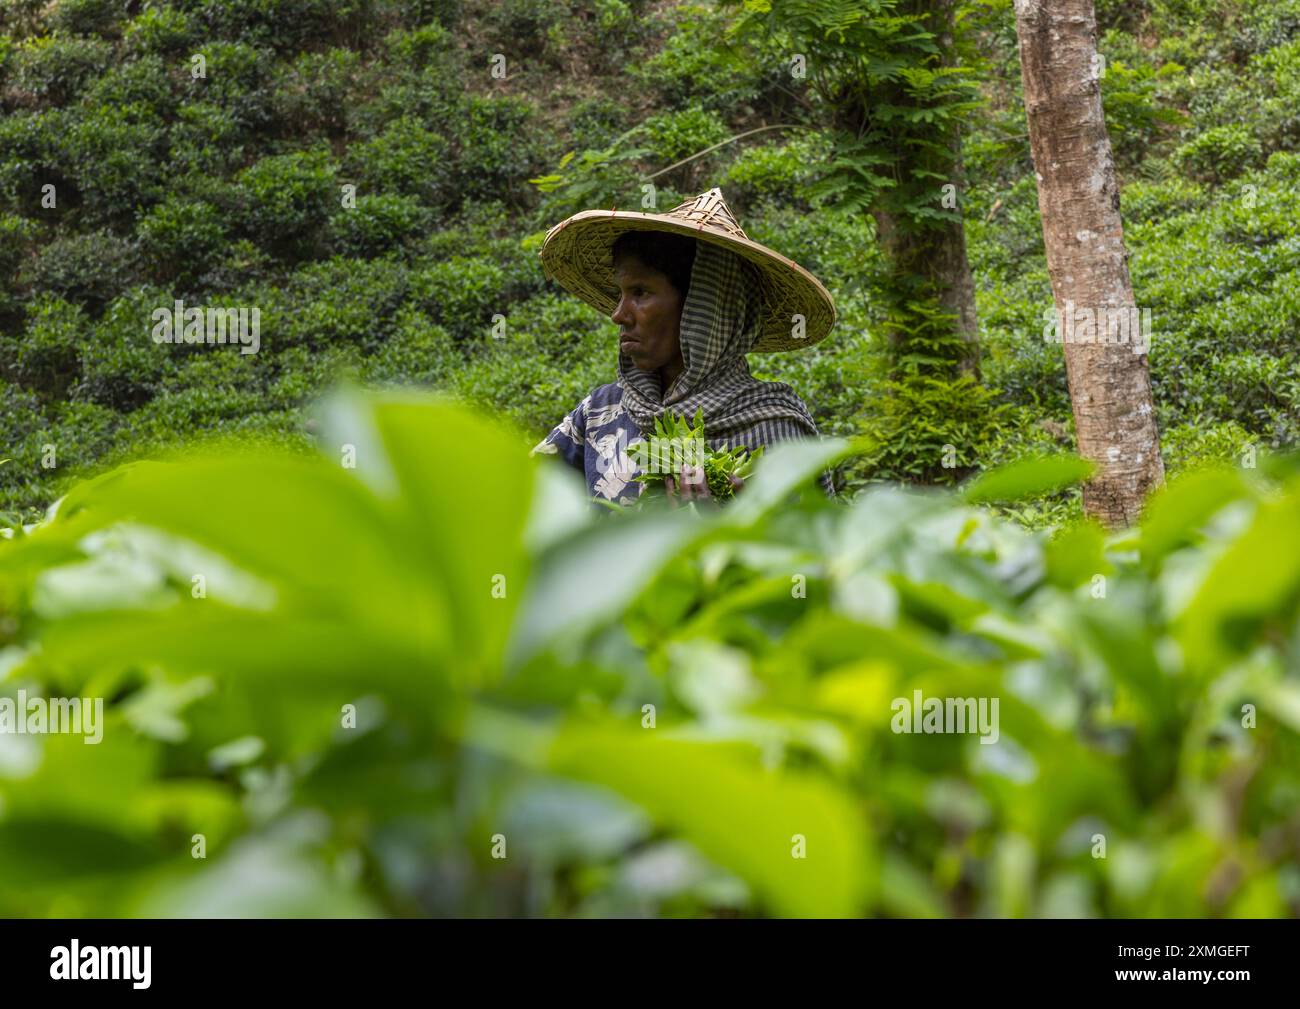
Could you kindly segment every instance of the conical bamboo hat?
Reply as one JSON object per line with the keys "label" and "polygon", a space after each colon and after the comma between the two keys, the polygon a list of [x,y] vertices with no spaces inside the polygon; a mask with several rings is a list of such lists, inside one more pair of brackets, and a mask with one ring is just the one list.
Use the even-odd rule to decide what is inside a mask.
{"label": "conical bamboo hat", "polygon": [[595,210],[579,212],[550,229],[539,252],[545,272],[571,293],[609,317],[616,309],[619,291],[614,279],[611,247],[618,236],[626,231],[667,231],[728,248],[755,266],[762,288],[760,335],[750,352],[767,352],[806,348],[827,337],[837,317],[831,295],[811,273],[775,251],[748,238],[727,205],[719,188],[713,188],[664,214]]}

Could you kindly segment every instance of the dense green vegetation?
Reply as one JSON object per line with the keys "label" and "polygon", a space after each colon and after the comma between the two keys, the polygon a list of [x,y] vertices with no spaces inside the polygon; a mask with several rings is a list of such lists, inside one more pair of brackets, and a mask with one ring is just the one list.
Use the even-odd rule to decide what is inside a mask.
{"label": "dense green vegetation", "polygon": [[[811,486],[821,468],[853,448],[841,440],[780,445],[761,459],[746,491],[723,509],[591,513],[575,475],[545,462],[476,468],[477,495],[446,493],[445,474],[509,455],[519,436],[455,406],[396,396],[371,402],[344,395],[322,410],[319,457],[240,449],[125,467],[74,489],[46,523],[0,550],[9,679],[38,696],[109,697],[95,746],[74,735],[0,735],[0,913],[78,915],[620,914],[1277,916],[1300,913],[1300,692],[1296,678],[1300,600],[1300,465],[1266,456],[1256,472],[1202,470],[1160,496],[1142,530],[1109,537],[1085,524],[1056,539],[995,517],[978,503],[1025,498],[1079,479],[1088,469],[1068,457],[1019,463],[970,485],[964,499],[876,488],[844,508]],[[918,693],[996,702],[976,735],[899,732],[898,706]]]}
{"label": "dense green vegetation", "polygon": [[[543,280],[535,255],[539,234],[565,214],[591,205],[637,204],[642,177],[740,132],[790,120],[802,97],[784,69],[784,53],[726,44],[732,10],[626,2],[393,3],[382,0],[281,0],[237,5],[201,0],[145,5],[7,0],[0,8],[0,342],[0,434],[11,462],[0,470],[0,505],[31,518],[80,472],[212,430],[301,441],[301,408],[336,375],[444,387],[508,415],[536,438],[615,368],[611,326]],[[1300,3],[1257,5],[1231,0],[1153,0],[1101,5],[1104,104],[1117,151],[1137,304],[1152,309],[1155,393],[1169,470],[1296,442],[1300,405],[1295,344],[1300,246],[1292,208],[1300,137]],[[891,386],[880,331],[889,299],[869,217],[809,212],[828,140],[813,130],[764,130],[655,178],[659,208],[719,183],[750,233],[813,269],[837,297],[843,320],[830,341],[807,353],[754,358],[758,375],[793,382],[827,434],[872,433],[877,449],[840,473],[850,491],[872,477],[947,482],[1029,451],[1070,445],[1072,427],[1059,346],[1043,342],[1044,310],[1050,305],[1008,0],[973,6],[969,42],[985,63],[982,111],[968,117],[962,206],[977,288],[985,386]],[[150,311],[179,297],[189,304],[253,305],[261,309],[262,349],[255,356],[149,342]],[[537,186],[574,150],[560,185]],[[507,57],[505,80],[490,76],[494,53]],[[1067,499],[1036,520],[1069,514]]]}

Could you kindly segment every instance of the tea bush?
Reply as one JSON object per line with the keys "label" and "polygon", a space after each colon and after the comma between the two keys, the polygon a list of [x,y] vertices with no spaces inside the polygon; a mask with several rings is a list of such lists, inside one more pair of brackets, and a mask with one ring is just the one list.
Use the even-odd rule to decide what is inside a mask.
{"label": "tea bush", "polygon": [[51,22],[56,29],[65,31],[71,34],[92,35],[110,35],[122,15],[118,5],[109,0],[62,0],[52,13]]}
{"label": "tea bush", "polygon": [[304,53],[279,72],[272,101],[274,113],[283,131],[289,133],[340,137],[348,132],[351,107],[349,99],[360,64],[359,54],[346,49],[333,48],[323,53]]}
{"label": "tea bush", "polygon": [[185,52],[198,35],[194,21],[185,11],[170,7],[152,7],[142,11],[125,26],[124,39],[130,48],[139,52],[175,57]]}
{"label": "tea bush", "polygon": [[376,196],[359,196],[353,208],[343,208],[336,212],[331,222],[333,247],[344,256],[373,257],[399,250],[423,237],[431,224],[430,212],[412,197],[385,194]]}
{"label": "tea bush", "polygon": [[1225,127],[1208,130],[1178,149],[1175,155],[1177,162],[1194,178],[1198,177],[1219,184],[1234,177],[1247,168],[1258,166],[1261,154],[1260,144],[1245,127]]}
{"label": "tea bush", "polygon": [[[1300,791],[1296,632],[1300,627],[1300,460],[1262,456],[1257,470],[1205,470],[1164,490],[1139,529],[1111,536],[1083,523],[1053,535],[1029,532],[978,507],[977,502],[1027,503],[1087,472],[1068,457],[1026,462],[984,476],[957,496],[876,488],[848,507],[809,489],[820,468],[854,450],[844,441],[786,444],[765,455],[745,490],[723,509],[593,515],[574,476],[550,461],[473,468],[473,459],[515,459],[527,443],[461,406],[402,395],[333,398],[317,411],[322,458],[238,442],[119,470],[70,489],[53,518],[0,542],[9,675],[3,689],[107,697],[97,746],[68,735],[30,735],[0,776],[1,914],[74,916],[641,915],[713,916],[1278,917],[1300,914],[1295,798]],[[971,722],[948,726],[922,700],[970,698]],[[446,476],[470,469],[474,493],[447,494]],[[356,470],[338,466],[339,445],[364,445]]]}
{"label": "tea bush", "polygon": [[78,375],[80,345],[89,323],[82,308],[53,295],[47,295],[30,305],[27,329],[17,341],[5,339],[8,372],[25,386],[48,398],[61,399],[68,386]]}
{"label": "tea bush", "polygon": [[443,208],[449,204],[454,186],[454,175],[450,161],[450,147],[443,137],[426,129],[414,117],[402,117],[389,124],[382,134],[353,148],[351,164],[362,185],[381,191],[413,196],[430,208]]}
{"label": "tea bush", "polygon": [[152,314],[157,307],[171,305],[170,294],[157,288],[139,287],[116,299],[109,305],[85,342],[81,357],[81,378],[74,392],[75,397],[127,413],[144,404],[164,386],[167,376],[175,373],[175,356],[161,353],[150,337],[153,326]]}
{"label": "tea bush", "polygon": [[19,283],[45,294],[54,294],[84,306],[96,313],[128,286],[138,270],[138,250],[134,243],[106,230],[58,238],[44,246],[20,276]]}
{"label": "tea bush", "polygon": [[726,125],[718,115],[707,112],[699,106],[694,106],[683,111],[667,113],[650,117],[644,124],[648,142],[654,158],[665,166],[720,142],[728,136]]}
{"label": "tea bush", "polygon": [[337,204],[341,198],[335,184],[334,169],[326,152],[317,150],[269,157],[263,159],[240,174],[239,182],[243,199],[241,225],[259,244],[291,260],[311,257],[323,243],[331,206]]}
{"label": "tea bush", "polygon": [[25,39],[12,49],[5,62],[5,73],[11,85],[25,96],[46,107],[66,104],[76,98],[84,88],[110,61],[111,44],[99,39],[72,37],[57,33]]}
{"label": "tea bush", "polygon": [[229,237],[225,217],[219,208],[207,202],[169,197],[166,201],[154,207],[140,221],[137,231],[142,253],[150,265],[155,276],[163,280],[177,279],[188,285],[193,284],[204,264],[218,256]]}
{"label": "tea bush", "polygon": [[464,200],[497,198],[502,192],[517,190],[525,180],[536,173],[542,164],[543,145],[536,131],[536,110],[530,102],[520,98],[482,98],[471,95],[456,112],[457,128],[453,138],[457,150],[458,190]]}
{"label": "tea bush", "polygon": [[[0,51],[0,335],[9,354],[4,380],[37,398],[49,424],[60,399],[119,411],[111,452],[169,442],[162,408],[143,410],[155,396],[174,395],[201,433],[230,422],[225,387],[269,433],[296,429],[292,413],[339,370],[385,383],[425,382],[515,418],[537,439],[595,385],[617,377],[611,326],[544,280],[535,255],[541,235],[568,212],[639,199],[643,173],[753,127],[800,121],[814,96],[801,91],[780,38],[769,39],[746,61],[727,42],[728,12],[706,4],[661,10],[636,1],[556,5],[318,0],[233,5],[185,0],[129,9],[83,0],[74,4],[5,3]],[[1293,445],[1300,424],[1295,387],[1295,220],[1298,69],[1295,0],[1256,8],[1220,0],[1101,5],[1102,97],[1120,168],[1126,234],[1137,302],[1153,312],[1152,377],[1171,470],[1217,454],[1188,447],[1192,431],[1240,430],[1261,447]],[[816,130],[755,133],[656,181],[660,208],[720,184],[749,234],[813,270],[837,299],[841,321],[827,343],[800,353],[754,357],[754,374],[794,384],[824,433],[870,435],[881,449],[840,465],[841,482],[856,492],[878,478],[940,479],[961,474],[934,470],[934,447],[949,444],[976,469],[1046,444],[1069,447],[1072,425],[1060,348],[1042,341],[1043,311],[1051,304],[1013,37],[1000,22],[977,41],[998,70],[964,136],[968,180],[961,197],[980,322],[982,392],[893,398],[882,335],[886,298],[872,219],[814,209],[806,194],[827,156]],[[161,348],[150,341],[150,312],[179,298],[259,307],[264,341],[248,382],[215,384],[210,410],[187,383],[189,349]],[[611,153],[586,190],[529,186],[569,151]],[[29,516],[50,503],[49,474],[11,471],[7,486]],[[494,80],[463,40],[497,41],[511,55],[509,81]],[[55,302],[73,307],[57,326],[30,322]],[[511,340],[492,340],[493,317],[504,317]],[[516,23],[538,46],[517,50]]]}

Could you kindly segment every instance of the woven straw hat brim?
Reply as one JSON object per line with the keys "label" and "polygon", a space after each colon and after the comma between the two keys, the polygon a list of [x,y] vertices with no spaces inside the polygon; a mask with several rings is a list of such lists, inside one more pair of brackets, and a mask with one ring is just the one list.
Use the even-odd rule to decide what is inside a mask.
{"label": "woven straw hat brim", "polygon": [[[609,317],[615,311],[619,295],[611,261],[611,247],[618,236],[627,231],[663,231],[683,235],[729,249],[756,266],[762,289],[762,306],[759,324],[760,335],[750,352],[771,352],[807,348],[827,337],[836,319],[836,310],[829,292],[811,273],[773,250],[744,237],[723,234],[668,215],[621,211],[583,211],[554,226],[545,238],[540,254],[545,272],[568,291]],[[795,315],[805,318],[803,337],[795,337]]]}

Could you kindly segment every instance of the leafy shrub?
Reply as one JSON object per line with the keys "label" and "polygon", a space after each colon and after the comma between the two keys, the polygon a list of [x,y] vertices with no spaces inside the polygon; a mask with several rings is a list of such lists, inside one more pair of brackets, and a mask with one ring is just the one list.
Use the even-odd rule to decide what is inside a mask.
{"label": "leafy shrub", "polygon": [[1293,43],[1300,33],[1300,4],[1295,0],[1276,0],[1267,5],[1243,5],[1239,18],[1233,27],[1232,49],[1239,53],[1259,54]]}
{"label": "leafy shrub", "polygon": [[113,0],[60,0],[52,12],[50,22],[55,29],[73,34],[90,35],[105,35],[110,33],[122,15],[121,5]]}
{"label": "leafy shrub", "polygon": [[21,263],[28,243],[35,235],[36,229],[32,221],[10,214],[0,215],[0,287],[8,287]]}
{"label": "leafy shrub", "polygon": [[313,264],[297,271],[284,291],[287,313],[274,327],[263,319],[267,332],[277,333],[277,345],[292,346],[302,344],[321,349],[340,344],[351,344],[368,351],[377,349],[387,337],[394,316],[407,300],[413,283],[400,263],[390,258],[369,261],[336,257],[330,260]]}
{"label": "leafy shrub", "polygon": [[452,48],[440,52],[437,60],[418,71],[401,67],[381,68],[371,67],[358,87],[366,100],[359,101],[350,116],[358,136],[372,138],[386,130],[396,119],[411,118],[423,128],[450,137],[457,127],[463,95],[462,83],[467,73],[458,57],[459,50]]}
{"label": "leafy shrub", "polygon": [[[261,411],[263,403],[259,391],[207,385],[176,389],[167,389],[141,406],[131,417],[131,425],[147,432],[154,430],[169,430],[183,436],[221,428]],[[228,358],[239,355],[227,353]]]}
{"label": "leafy shrub", "polygon": [[454,139],[457,150],[456,161],[461,194],[464,199],[495,199],[518,190],[522,184],[541,164],[542,142],[534,126],[535,108],[529,101],[515,97],[487,98],[472,96],[465,100],[458,114]]}
{"label": "leafy shrub", "polygon": [[567,50],[577,50],[592,73],[617,74],[623,70],[630,58],[644,51],[642,45],[658,28],[657,20],[642,0],[581,0],[572,6],[573,14],[581,19],[577,36],[560,42],[562,28],[552,28],[549,38],[558,46],[553,64],[562,64],[560,45]]}
{"label": "leafy shrub", "polygon": [[186,53],[197,36],[195,24],[186,12],[172,7],[148,7],[128,23],[124,32],[124,39],[129,46],[140,52],[173,57]]}
{"label": "leafy shrub", "polygon": [[1135,29],[1150,12],[1152,4],[1150,0],[1095,0],[1095,14],[1099,30],[1103,31],[1113,28]]}
{"label": "leafy shrub", "polygon": [[[762,70],[747,61],[739,58],[732,47],[718,45],[719,33],[724,30],[725,20],[709,8],[698,4],[681,8],[676,29],[664,42],[663,46],[644,60],[633,64],[627,69],[638,85],[650,90],[669,108],[682,108],[695,103],[709,110],[724,113],[742,104],[754,101],[763,89]],[[779,75],[781,62],[789,55],[781,55],[776,64]]]}
{"label": "leafy shrub", "polygon": [[96,313],[134,281],[138,267],[138,252],[134,243],[105,230],[55,239],[43,248],[22,274],[20,282],[39,291],[55,294],[85,307]]}
{"label": "leafy shrub", "polygon": [[302,407],[341,380],[358,377],[362,366],[362,359],[355,345],[336,345],[322,347],[292,346],[277,356],[275,363],[277,373],[270,384],[267,393],[267,404],[281,409]]}
{"label": "leafy shrub", "polygon": [[17,39],[24,39],[30,36],[40,34],[45,25],[48,3],[44,0],[0,0],[0,8],[6,28],[6,33]]}
{"label": "leafy shrub", "polygon": [[89,321],[80,306],[46,294],[29,303],[27,327],[22,335],[9,350],[8,370],[24,387],[36,390],[48,398],[61,398],[77,377],[80,353],[89,333]]}
{"label": "leafy shrub", "polygon": [[318,150],[267,157],[241,172],[238,179],[243,199],[241,224],[262,246],[290,259],[310,257],[322,245],[325,229],[332,210],[341,198],[335,183],[334,169],[327,152]]}
{"label": "leafy shrub", "polygon": [[165,127],[153,111],[143,104],[125,106],[98,106],[82,115],[71,118],[67,132],[57,140],[61,169],[76,187],[87,217],[94,222],[124,222],[132,219],[138,208],[155,202],[161,195]]}
{"label": "leafy shrub", "polygon": [[178,103],[175,93],[175,85],[162,58],[156,55],[146,55],[138,59],[105,69],[101,76],[87,89],[86,101],[91,104],[105,106],[138,106],[149,110],[154,116],[171,119]]}
{"label": "leafy shrub", "polygon": [[28,251],[35,229],[32,223],[23,218],[6,214],[0,214],[0,332],[8,331],[10,327],[20,325],[23,312],[18,293],[18,271]]}
{"label": "leafy shrub", "polygon": [[1174,474],[1215,464],[1237,465],[1252,462],[1262,447],[1251,433],[1233,421],[1211,423],[1202,420],[1180,425],[1161,433],[1161,447],[1167,471]]}
{"label": "leafy shrub", "polygon": [[202,263],[203,271],[196,282],[203,287],[225,291],[239,290],[249,285],[253,285],[272,272],[273,263],[269,256],[248,239],[240,239],[223,245],[220,255]]}
{"label": "leafy shrub", "polygon": [[1291,355],[1279,357],[1250,353],[1219,354],[1202,352],[1193,368],[1179,374],[1181,399],[1193,410],[1203,410],[1215,417],[1233,420],[1254,432],[1271,437],[1275,427],[1281,430],[1293,427],[1300,417],[1296,412],[1300,405],[1293,399],[1296,386],[1296,358]]}
{"label": "leafy shrub", "polygon": [[651,117],[645,121],[646,135],[655,159],[665,165],[675,162],[688,155],[697,153],[726,139],[730,134],[725,122],[717,114],[706,111],[697,104],[685,110],[659,114]]}
{"label": "leafy shrub", "polygon": [[198,19],[213,34],[256,46],[288,50],[300,49],[309,42],[332,41],[355,43],[359,41],[359,32],[372,17],[373,0],[257,0],[236,4],[208,0],[198,12]]}
{"label": "leafy shrub", "polygon": [[150,210],[141,220],[137,232],[143,256],[155,275],[161,279],[177,279],[192,285],[206,265],[215,257],[227,239],[224,216],[218,208],[206,202],[185,200],[172,197]]}
{"label": "leafy shrub", "polygon": [[[114,411],[88,402],[55,402],[47,405],[44,410],[32,409],[26,426],[6,429],[9,462],[0,469],[0,506],[25,523],[38,521],[43,510],[31,507],[31,499],[52,500],[60,494],[103,453],[109,452],[121,417]],[[0,415],[8,407],[31,408],[33,403],[14,400],[0,390]]]}
{"label": "leafy shrub", "polygon": [[1288,43],[1271,50],[1254,61],[1257,72],[1265,78],[1261,90],[1266,91],[1253,125],[1266,151],[1285,150],[1293,151],[1300,147],[1300,38],[1294,38]]}
{"label": "leafy shrub", "polygon": [[765,198],[781,197],[788,201],[796,200],[799,187],[811,177],[817,165],[826,152],[817,150],[824,145],[801,138],[782,145],[768,144],[746,148],[728,167],[722,179],[729,192],[737,194],[740,202]]}
{"label": "leafy shrub", "polygon": [[424,128],[419,121],[411,117],[403,117],[389,124],[382,134],[353,148],[349,162],[363,186],[381,193],[391,193],[415,197],[425,205],[435,209],[447,206],[453,200],[454,178],[448,144],[441,136]]}
{"label": "leafy shrub", "polygon": [[953,379],[921,375],[904,381],[888,380],[879,399],[870,402],[861,423],[873,447],[864,454],[864,463],[872,478],[949,484],[965,477],[988,461],[991,446],[999,432],[1004,408],[998,401],[998,393],[966,376]]}
{"label": "leafy shrub", "polygon": [[464,5],[462,0],[411,0],[405,6],[409,9],[412,20],[419,23],[433,22],[444,28],[453,28],[461,17]]}
{"label": "leafy shrub", "polygon": [[81,470],[88,468],[101,454],[108,450],[121,420],[120,415],[114,410],[89,402],[61,402],[53,405],[50,411],[51,422],[50,441],[55,447],[55,456],[60,476],[65,479]]}
{"label": "leafy shrub", "polygon": [[1122,214],[1125,221],[1148,223],[1161,220],[1171,215],[1199,209],[1207,199],[1206,188],[1182,177],[1154,182],[1140,179],[1124,185],[1121,191]]}
{"label": "leafy shrub", "polygon": [[291,134],[311,134],[324,133],[331,136],[341,136],[347,131],[350,107],[350,94],[360,61],[358,55],[350,50],[335,48],[322,53],[303,53],[277,75],[273,102],[274,112],[284,131]]}
{"label": "leafy shrub", "polygon": [[1199,178],[1219,184],[1258,164],[1261,156],[1260,144],[1247,128],[1240,126],[1224,126],[1207,130],[1179,148],[1175,155],[1178,162],[1187,170]]}
{"label": "leafy shrub", "polygon": [[452,50],[452,37],[445,27],[437,23],[426,23],[414,29],[395,29],[383,38],[383,46],[389,61],[393,64],[418,70],[424,70],[440,64]]}
{"label": "leafy shrub", "polygon": [[598,96],[582,100],[574,105],[567,118],[571,146],[579,150],[606,147],[628,128],[628,110],[624,104],[608,96]]}
{"label": "leafy shrub", "polygon": [[493,314],[505,314],[510,307],[504,293],[504,274],[500,267],[489,259],[454,257],[445,263],[439,263],[414,271],[411,276],[411,291],[416,303],[441,325],[459,339],[482,339],[487,337]]}
{"label": "leafy shrub", "polygon": [[48,494],[52,489],[49,479],[50,473],[41,469],[39,445],[43,443],[48,427],[40,400],[34,392],[0,378],[0,439],[6,447],[7,457],[12,461],[0,466],[0,510],[21,510],[30,504],[32,494]]}
{"label": "leafy shrub", "polygon": [[44,105],[54,106],[67,104],[80,94],[88,82],[112,63],[110,44],[100,39],[70,37],[56,33],[25,40],[14,49],[7,63],[8,74],[13,86]]}
{"label": "leafy shrub", "polygon": [[538,440],[551,430],[595,386],[617,380],[617,348],[612,329],[586,306],[570,298],[548,294],[532,298],[508,314],[502,339],[487,339],[471,350],[464,366],[448,373],[441,386],[488,411],[506,416]]}
{"label": "leafy shrub", "polygon": [[185,348],[154,343],[151,337],[154,321],[152,317],[156,308],[172,306],[174,299],[169,292],[155,288],[136,288],[111,303],[93,327],[82,353],[82,377],[73,391],[74,398],[94,403],[126,413],[144,404],[163,387],[166,377],[175,373],[178,357]]}
{"label": "leafy shrub", "polygon": [[1146,64],[1132,66],[1118,59],[1107,61],[1101,82],[1104,118],[1117,160],[1121,165],[1134,165],[1141,161],[1151,146],[1167,131],[1163,128],[1183,124],[1186,120],[1182,114],[1161,101],[1158,87],[1165,80],[1185,73],[1185,68],[1174,62],[1165,63],[1157,70]]}
{"label": "leafy shrub", "polygon": [[169,133],[170,145],[169,160],[180,178],[187,175],[210,179],[221,177],[243,163],[244,152],[251,145],[249,128],[231,112],[210,102],[194,101],[182,105]]}
{"label": "leafy shrub", "polygon": [[217,105],[246,130],[265,129],[272,121],[272,93],[266,86],[272,71],[273,62],[270,52],[241,42],[204,41],[195,55],[204,55],[206,63],[204,77],[194,78],[192,70],[183,78],[185,86],[192,98]]}
{"label": "leafy shrub", "polygon": [[507,46],[528,50],[542,49],[546,46],[550,31],[561,24],[562,17],[565,12],[563,7],[547,0],[501,0],[489,8],[483,23],[490,43],[498,47]]}
{"label": "leafy shrub", "polygon": [[[367,358],[357,372],[368,383],[400,385],[439,385],[461,364],[461,356],[454,339],[443,329],[415,310],[407,308],[402,310],[395,316],[388,336],[376,353]],[[312,390],[313,394],[324,389],[323,385]]]}
{"label": "leafy shrub", "polygon": [[425,233],[430,223],[430,213],[413,197],[389,194],[358,196],[355,207],[350,209],[345,207],[336,212],[332,221],[333,247],[343,255],[365,258],[382,255],[415,241]]}
{"label": "leafy shrub", "polygon": [[455,218],[443,220],[438,230],[431,230],[421,245],[421,251],[432,261],[446,261],[456,257],[490,261],[500,270],[501,298],[511,303],[526,300],[537,294],[554,290],[554,285],[547,281],[538,261],[539,235],[523,240],[511,233],[509,213],[502,203],[466,204]]}

